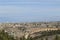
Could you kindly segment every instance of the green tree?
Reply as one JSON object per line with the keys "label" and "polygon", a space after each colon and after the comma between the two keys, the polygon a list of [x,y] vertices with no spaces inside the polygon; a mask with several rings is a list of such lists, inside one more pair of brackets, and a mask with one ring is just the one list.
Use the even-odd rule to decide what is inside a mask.
{"label": "green tree", "polygon": [[56,35],[54,40],[58,40],[58,36]]}
{"label": "green tree", "polygon": [[7,34],[9,33],[4,32],[4,30],[3,30],[1,31],[0,32],[0,40],[14,40],[14,37],[13,37],[9,35]]}
{"label": "green tree", "polygon": [[47,36],[45,40],[48,40]]}
{"label": "green tree", "polygon": [[43,40],[43,38],[40,39]]}

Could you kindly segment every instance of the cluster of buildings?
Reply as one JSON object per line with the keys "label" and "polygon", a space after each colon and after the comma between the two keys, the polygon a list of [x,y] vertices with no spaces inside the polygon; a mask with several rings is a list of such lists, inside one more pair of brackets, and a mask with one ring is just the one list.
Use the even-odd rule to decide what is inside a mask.
{"label": "cluster of buildings", "polygon": [[[7,32],[9,35],[13,35],[16,38],[17,36],[18,38],[23,37],[25,35],[25,38],[27,38],[29,34],[33,34],[34,32],[44,31],[47,30],[47,29],[50,30],[51,29],[51,30],[55,30],[55,28],[60,28],[60,22],[32,22],[32,23],[0,23],[0,30],[5,30],[5,32]],[[49,28],[49,29],[48,28]],[[53,28],[53,29],[52,29]],[[57,30],[57,29],[56,30]]]}

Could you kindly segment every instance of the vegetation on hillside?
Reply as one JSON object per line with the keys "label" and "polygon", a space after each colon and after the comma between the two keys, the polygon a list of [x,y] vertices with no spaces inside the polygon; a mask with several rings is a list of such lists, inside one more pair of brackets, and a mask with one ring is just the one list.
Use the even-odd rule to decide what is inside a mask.
{"label": "vegetation on hillside", "polygon": [[55,40],[60,40],[60,36],[57,35],[60,35],[60,30],[56,30],[54,31],[47,31],[41,32],[41,35],[34,38],[31,38],[37,40],[38,39],[43,40],[44,36],[45,38],[45,40],[48,40],[48,36],[51,36],[56,35],[54,39]]}
{"label": "vegetation on hillside", "polygon": [[38,40],[36,39],[44,40],[44,36],[45,38],[45,40],[48,40],[48,36],[56,35],[54,39],[55,40],[60,40],[60,36],[57,35],[60,34],[60,30],[59,30],[55,31],[57,30],[53,31],[45,31],[40,33],[43,34],[34,38],[30,37],[27,38],[29,39],[25,39],[24,35],[22,38],[18,39],[14,39],[14,37],[7,34],[9,33],[5,32],[4,31],[3,29],[1,32],[0,30],[0,40]]}
{"label": "vegetation on hillside", "polygon": [[8,35],[8,33],[4,32],[4,30],[3,30],[1,31],[0,32],[0,40],[14,40],[13,36]]}

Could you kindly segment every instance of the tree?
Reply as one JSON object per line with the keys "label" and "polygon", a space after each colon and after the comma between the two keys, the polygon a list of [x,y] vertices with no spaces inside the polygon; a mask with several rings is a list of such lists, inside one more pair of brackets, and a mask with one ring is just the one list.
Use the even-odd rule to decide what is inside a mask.
{"label": "tree", "polygon": [[45,40],[48,40],[48,37],[46,37]]}
{"label": "tree", "polygon": [[58,36],[56,35],[54,40],[58,40]]}
{"label": "tree", "polygon": [[43,38],[40,39],[43,40]]}
{"label": "tree", "polygon": [[1,31],[0,32],[0,40],[14,40],[14,37],[13,37],[9,35],[7,34],[9,33],[4,32],[4,30],[3,30]]}

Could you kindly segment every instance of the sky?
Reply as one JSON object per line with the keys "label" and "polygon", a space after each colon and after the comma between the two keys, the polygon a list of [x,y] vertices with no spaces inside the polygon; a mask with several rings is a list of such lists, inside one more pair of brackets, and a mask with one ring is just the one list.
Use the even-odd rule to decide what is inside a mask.
{"label": "sky", "polygon": [[11,22],[35,22],[48,21],[60,21],[60,0],[0,0],[0,22],[8,22],[6,21]]}

